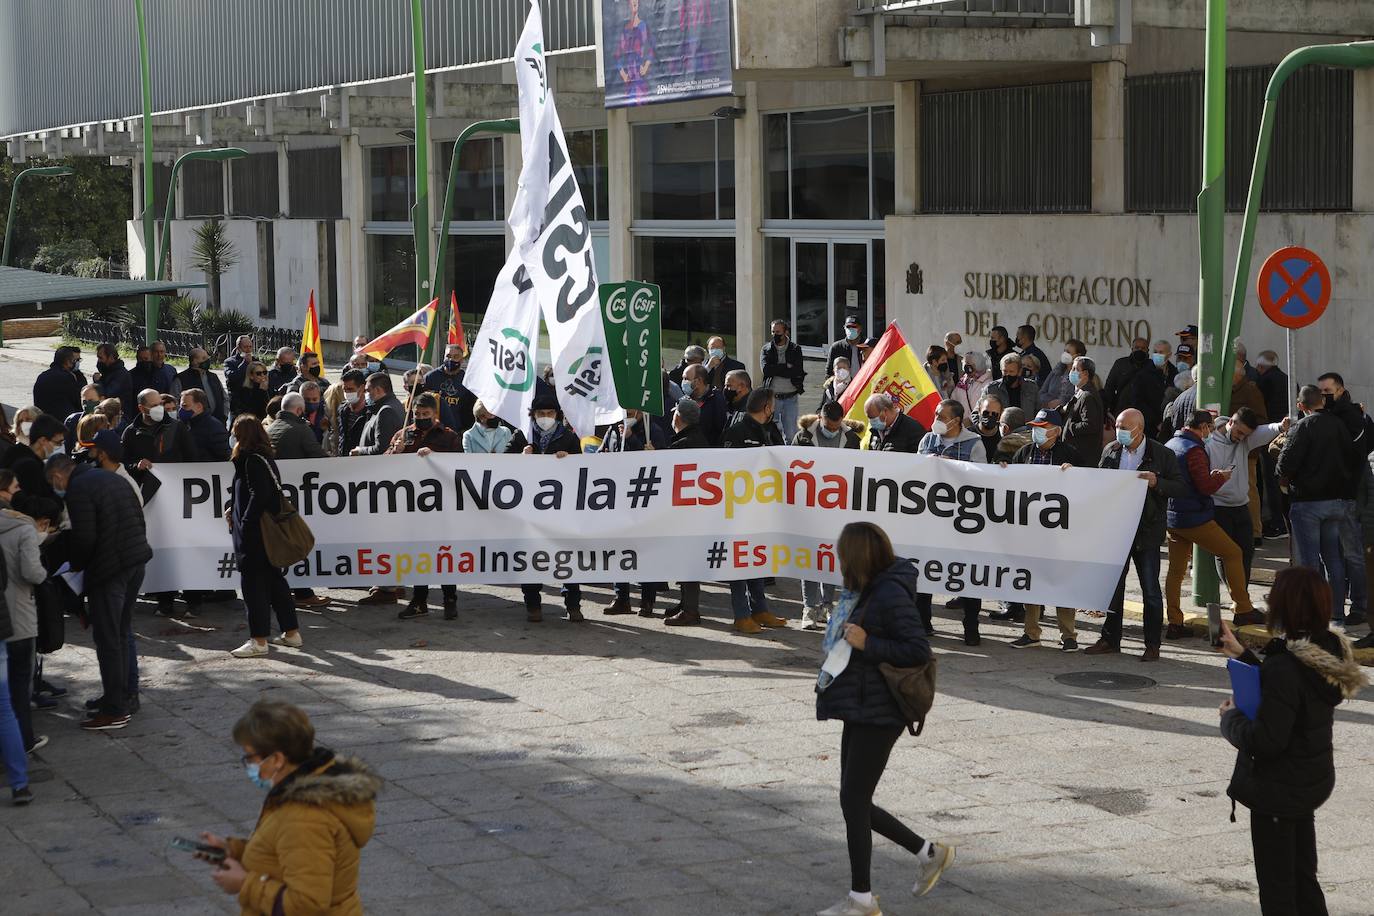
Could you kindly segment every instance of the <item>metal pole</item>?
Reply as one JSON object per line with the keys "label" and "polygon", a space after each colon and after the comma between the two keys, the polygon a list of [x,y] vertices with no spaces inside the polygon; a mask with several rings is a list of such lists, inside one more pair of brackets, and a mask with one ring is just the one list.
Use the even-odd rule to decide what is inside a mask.
{"label": "metal pole", "polygon": [[460,166],[461,155],[466,142],[479,133],[519,134],[519,119],[502,119],[475,122],[462,131],[456,141],[448,175],[441,219],[432,286],[439,304],[436,311],[435,326],[424,355],[433,366],[439,363],[439,334],[441,329],[446,338],[448,322],[447,317],[450,304],[450,289],[446,268],[451,217]]}
{"label": "metal pole", "polygon": [[[143,243],[145,258],[145,280],[152,283],[156,278],[154,214],[155,199],[154,184],[152,102],[149,51],[144,6],[144,0],[135,0],[139,48],[142,102],[143,164]],[[157,340],[157,326],[159,318],[159,301],[157,296],[148,295],[144,297],[145,307],[145,342],[150,345]]]}
{"label": "metal pole", "polygon": [[176,159],[171,170],[167,203],[165,209],[162,233],[158,251],[156,280],[162,280],[167,271],[170,252],[170,224],[174,216],[174,200],[177,187],[176,183],[179,172],[186,161],[196,159],[222,162],[247,156],[247,151],[234,147],[201,150],[194,150],[186,153]]}
{"label": "metal pole", "polygon": [[13,231],[17,210],[18,193],[20,184],[23,178],[27,176],[34,169],[26,169],[19,172],[16,176],[12,188],[3,247],[3,253],[0,257],[0,265],[10,266],[10,259]]}
{"label": "metal pole", "polygon": [[[1203,156],[1202,187],[1198,199],[1200,249],[1199,300],[1199,363],[1201,367],[1197,403],[1197,408],[1224,411],[1228,406],[1231,384],[1230,354],[1225,343],[1225,316],[1223,310],[1225,155],[1226,0],[1208,0],[1206,23]],[[1193,554],[1193,600],[1198,607],[1218,599],[1219,583],[1211,555],[1196,547]]]}
{"label": "metal pole", "polygon": [[[1296,402],[1297,382],[1298,376],[1295,364],[1295,350],[1292,329],[1285,329],[1286,349],[1286,361],[1289,385],[1288,415],[1293,415]],[[1276,419],[1270,422],[1278,422]]]}
{"label": "metal pole", "polygon": [[[411,0],[412,24],[412,43],[414,62],[414,85],[416,188],[415,202],[412,211],[412,219],[414,240],[416,308],[424,306],[432,298],[430,282],[430,225],[429,212],[427,102],[425,66],[424,28],[422,0]],[[431,327],[430,336],[432,340],[437,330]]]}

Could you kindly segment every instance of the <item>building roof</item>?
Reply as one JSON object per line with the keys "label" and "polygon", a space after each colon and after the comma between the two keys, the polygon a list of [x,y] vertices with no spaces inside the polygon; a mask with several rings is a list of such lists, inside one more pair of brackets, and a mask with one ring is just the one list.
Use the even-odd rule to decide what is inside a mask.
{"label": "building roof", "polygon": [[146,294],[176,295],[180,289],[201,288],[206,284],[178,282],[147,282],[140,280],[85,278],[40,272],[10,267],[0,267],[0,318],[33,317],[81,309],[104,307],[134,301]]}

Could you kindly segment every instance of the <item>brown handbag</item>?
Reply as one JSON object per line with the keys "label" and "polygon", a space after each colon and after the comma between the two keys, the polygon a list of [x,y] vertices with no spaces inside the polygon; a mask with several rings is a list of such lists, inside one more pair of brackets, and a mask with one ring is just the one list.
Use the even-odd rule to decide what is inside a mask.
{"label": "brown handbag", "polygon": [[[936,692],[937,661],[933,654],[928,662],[912,667],[899,667],[882,661],[877,666],[901,714],[906,721],[908,730],[914,736],[919,736],[923,731],[925,720],[933,705]],[[863,595],[860,600],[866,604],[867,595]],[[867,610],[866,605],[860,619],[866,615]]]}
{"label": "brown handbag", "polygon": [[308,557],[314,546],[315,540],[312,531],[283,491],[270,462],[262,459],[267,466],[277,490],[279,501],[279,510],[276,514],[264,512],[260,518],[260,530],[266,556],[271,565],[280,568],[289,567]]}

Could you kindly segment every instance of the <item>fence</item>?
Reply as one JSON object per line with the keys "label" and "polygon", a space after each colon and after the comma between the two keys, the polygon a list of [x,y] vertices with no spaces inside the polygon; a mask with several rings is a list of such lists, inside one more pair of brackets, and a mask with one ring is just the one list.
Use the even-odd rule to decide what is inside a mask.
{"label": "fence", "polygon": [[[125,325],[93,319],[76,319],[67,323],[68,333],[82,341],[137,347],[146,340],[146,327],[141,325]],[[228,356],[236,340],[231,335],[222,334],[212,341],[202,335],[183,331],[159,330],[158,339],[165,344],[168,354],[175,357],[188,357],[193,349],[204,348],[218,361]],[[259,327],[251,331],[259,355],[268,363],[274,360],[276,351],[282,347],[299,348],[301,331],[272,327]]]}

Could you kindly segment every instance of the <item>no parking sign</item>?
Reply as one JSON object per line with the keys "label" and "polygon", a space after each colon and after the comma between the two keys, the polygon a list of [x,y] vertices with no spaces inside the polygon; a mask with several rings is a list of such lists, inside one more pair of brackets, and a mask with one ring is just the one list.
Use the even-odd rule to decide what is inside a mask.
{"label": "no parking sign", "polygon": [[1292,246],[1277,250],[1267,258],[1259,272],[1257,293],[1263,311],[1275,323],[1290,330],[1302,328],[1315,323],[1324,312],[1330,300],[1332,290],[1330,273],[1320,257],[1307,248]]}

